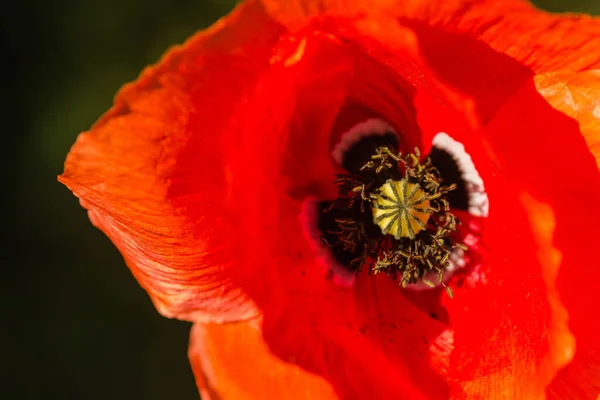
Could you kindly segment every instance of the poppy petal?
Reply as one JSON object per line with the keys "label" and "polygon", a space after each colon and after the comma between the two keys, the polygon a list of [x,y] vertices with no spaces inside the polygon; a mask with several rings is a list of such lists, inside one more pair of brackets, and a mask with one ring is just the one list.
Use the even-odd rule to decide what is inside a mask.
{"label": "poppy petal", "polygon": [[[600,345],[597,340],[596,333],[600,328],[597,316],[598,312],[589,308],[589,301],[582,293],[597,293],[600,289],[599,274],[596,267],[597,261],[592,253],[586,250],[594,246],[596,239],[588,234],[595,230],[600,217],[597,207],[591,207],[584,220],[579,219],[571,210],[572,223],[577,226],[566,227],[555,235],[555,241],[569,251],[569,263],[564,262],[558,272],[557,287],[562,302],[567,309],[569,320],[569,328],[576,338],[576,351],[573,360],[559,372],[547,391],[549,398],[560,399],[596,399],[600,393]],[[600,163],[600,70],[576,73],[562,72],[535,76],[535,86],[552,107],[577,120],[582,137],[599,166]],[[586,203],[600,200],[597,175],[591,171],[576,178],[585,190]],[[576,229],[579,234],[569,236],[569,229]],[[577,153],[572,153],[569,157],[578,157]]]}
{"label": "poppy petal", "polygon": [[565,69],[575,72],[600,67],[600,54],[593,49],[600,48],[600,19],[584,16],[550,14],[536,9],[529,2],[519,1],[457,1],[441,2],[415,2],[416,6],[402,16],[401,21],[416,32],[419,51],[425,62],[449,91],[449,96],[457,96],[456,103],[462,106],[466,115],[480,126],[488,122],[498,108],[532,76],[536,74]]}
{"label": "poppy petal", "polygon": [[[509,0],[500,2],[492,0],[482,1],[463,0],[422,2],[416,0],[403,7],[405,17],[414,20],[426,21],[428,25],[443,28],[449,35],[460,34],[487,44],[494,50],[515,59],[536,73],[567,69],[577,71],[592,69],[600,66],[600,55],[596,50],[600,45],[600,19],[584,15],[567,15],[553,14],[537,9],[529,1]],[[467,55],[468,48],[454,47],[459,51],[446,61],[468,59],[470,64],[473,60],[471,54]]]}
{"label": "poppy petal", "polygon": [[246,322],[219,324],[194,324],[190,337],[189,358],[202,399],[337,399],[338,397],[329,383],[321,377],[306,371],[294,363],[292,359],[285,361],[272,354],[261,336],[261,320],[254,319]]}
{"label": "poppy petal", "polygon": [[[486,43],[494,50],[508,55],[538,73],[567,69],[578,71],[592,69],[600,66],[600,54],[596,51],[600,46],[600,19],[582,15],[560,15],[548,13],[535,8],[530,2],[521,0],[506,0],[501,2],[493,0],[444,0],[432,1],[412,0],[408,1],[394,0],[262,0],[267,10],[285,25],[292,28],[304,25],[309,19],[323,16],[363,18],[367,16],[385,20],[392,18],[424,22],[428,25],[443,29],[449,37],[458,34]],[[460,55],[470,51],[453,45],[450,49],[437,49],[441,51],[453,51],[453,57],[446,57],[447,61],[455,60],[464,64],[465,58]],[[386,43],[397,39],[389,37]],[[472,53],[466,59],[472,62]]]}
{"label": "poppy petal", "polygon": [[[517,0],[498,1],[490,0],[477,1],[467,0],[433,1],[365,0],[359,1],[337,0],[263,0],[268,11],[291,30],[295,30],[311,19],[327,18],[352,19],[352,24],[361,36],[369,37],[383,44],[393,52],[400,50],[408,51],[428,65],[458,107],[462,109],[475,125],[485,124],[499,107],[533,74],[565,69],[579,71],[600,67],[600,19],[582,15],[555,15],[537,9],[527,1]],[[338,23],[335,34],[342,36],[352,35]],[[352,36],[353,40],[365,40]]]}
{"label": "poppy petal", "polygon": [[227,189],[227,168],[222,151],[232,138],[227,126],[232,113],[243,103],[246,93],[252,91],[258,75],[267,68],[272,45],[282,29],[270,20],[259,3],[249,1],[207,31],[198,33],[183,45],[168,52],[158,65],[146,69],[135,83],[125,86],[117,96],[113,108],[99,120],[90,131],[81,134],[66,160],[64,173],[59,179],[79,197],[94,224],[106,233],[120,250],[136,278],[149,293],[159,311],[166,316],[194,320],[233,320],[253,317],[257,312],[254,305],[232,280],[227,271],[233,267],[221,237],[225,228],[220,221]]}
{"label": "poppy petal", "polygon": [[[449,360],[451,378],[457,382],[456,392],[476,398],[489,398],[490,393],[504,393],[509,397],[543,397],[547,384],[549,393],[559,393],[559,398],[597,398],[598,347],[593,338],[597,321],[581,296],[582,292],[597,293],[599,289],[596,255],[589,251],[595,244],[594,232],[600,219],[600,211],[594,205],[600,201],[600,177],[596,159],[591,150],[597,142],[598,118],[595,114],[599,84],[597,71],[581,73],[561,73],[538,76],[524,84],[498,112],[483,133],[486,151],[492,162],[492,175],[486,181],[490,188],[490,214],[484,238],[487,254],[488,268],[483,278],[487,284],[457,289],[455,299],[446,303],[455,332],[455,349]],[[572,194],[582,192],[583,198]],[[564,164],[553,160],[565,160]]]}

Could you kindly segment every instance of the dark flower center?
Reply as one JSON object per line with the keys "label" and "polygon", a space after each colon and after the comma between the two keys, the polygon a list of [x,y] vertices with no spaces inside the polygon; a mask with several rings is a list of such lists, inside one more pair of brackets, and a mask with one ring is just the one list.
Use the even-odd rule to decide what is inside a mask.
{"label": "dark flower center", "polygon": [[410,284],[423,283],[432,287],[436,285],[430,277],[446,288],[451,297],[453,292],[443,281],[444,274],[450,265],[449,256],[458,248],[466,250],[466,246],[456,241],[453,234],[459,221],[450,211],[451,208],[467,210],[469,206],[468,193],[458,165],[451,154],[440,148],[434,148],[429,157],[422,159],[417,148],[414,153],[404,154],[398,152],[397,136],[393,133],[363,137],[344,153],[341,164],[349,173],[337,175],[338,197],[333,201],[323,201],[318,204],[318,228],[321,233],[321,239],[328,247],[335,261],[354,273],[367,269],[369,274],[383,273],[398,281],[404,287]]}

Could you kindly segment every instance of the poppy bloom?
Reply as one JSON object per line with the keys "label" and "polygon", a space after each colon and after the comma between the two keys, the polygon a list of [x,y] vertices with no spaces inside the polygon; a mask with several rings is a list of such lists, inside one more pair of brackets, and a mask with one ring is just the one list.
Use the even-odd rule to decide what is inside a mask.
{"label": "poppy bloom", "polygon": [[69,154],[61,180],[81,200],[93,223],[111,238],[161,314],[194,322],[188,354],[203,398],[431,398],[595,399],[600,391],[600,350],[595,335],[599,325],[593,295],[599,292],[596,230],[600,219],[600,176],[598,166],[600,123],[600,26],[600,22],[586,16],[558,16],[538,11],[524,1],[421,0],[401,1],[247,0],[215,25],[172,50],[119,93],[112,108],[87,132],[82,133]]}

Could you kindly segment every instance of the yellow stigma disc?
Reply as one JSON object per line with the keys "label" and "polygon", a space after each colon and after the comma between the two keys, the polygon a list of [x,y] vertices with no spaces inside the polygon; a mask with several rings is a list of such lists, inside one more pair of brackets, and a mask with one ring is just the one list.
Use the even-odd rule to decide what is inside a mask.
{"label": "yellow stigma disc", "polygon": [[384,234],[393,235],[396,239],[405,238],[414,239],[416,234],[426,228],[426,225],[433,211],[430,207],[430,202],[427,195],[417,183],[410,183],[405,179],[398,181],[389,180],[378,189],[378,196],[374,199],[372,209],[373,213],[374,223],[379,226]]}

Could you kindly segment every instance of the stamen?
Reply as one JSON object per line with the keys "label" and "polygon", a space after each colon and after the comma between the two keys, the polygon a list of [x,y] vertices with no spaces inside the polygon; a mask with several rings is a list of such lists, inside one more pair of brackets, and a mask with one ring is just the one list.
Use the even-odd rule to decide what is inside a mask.
{"label": "stamen", "polygon": [[433,273],[440,285],[446,288],[448,295],[452,297],[452,290],[443,282],[444,274],[449,269],[452,252],[465,250],[464,245],[455,241],[452,236],[459,222],[450,211],[447,194],[455,189],[457,185],[444,186],[439,173],[428,158],[421,162],[418,148],[411,154],[404,155],[386,146],[380,146],[366,163],[360,168],[347,174],[339,175],[336,180],[339,196],[323,214],[335,211],[336,215],[347,215],[352,217],[333,219],[335,227],[326,231],[322,239],[326,245],[354,255],[347,267],[357,273],[368,267],[369,274],[385,273],[391,278],[398,279],[401,286],[405,287],[410,284],[422,283],[428,286],[437,286],[427,278]]}

